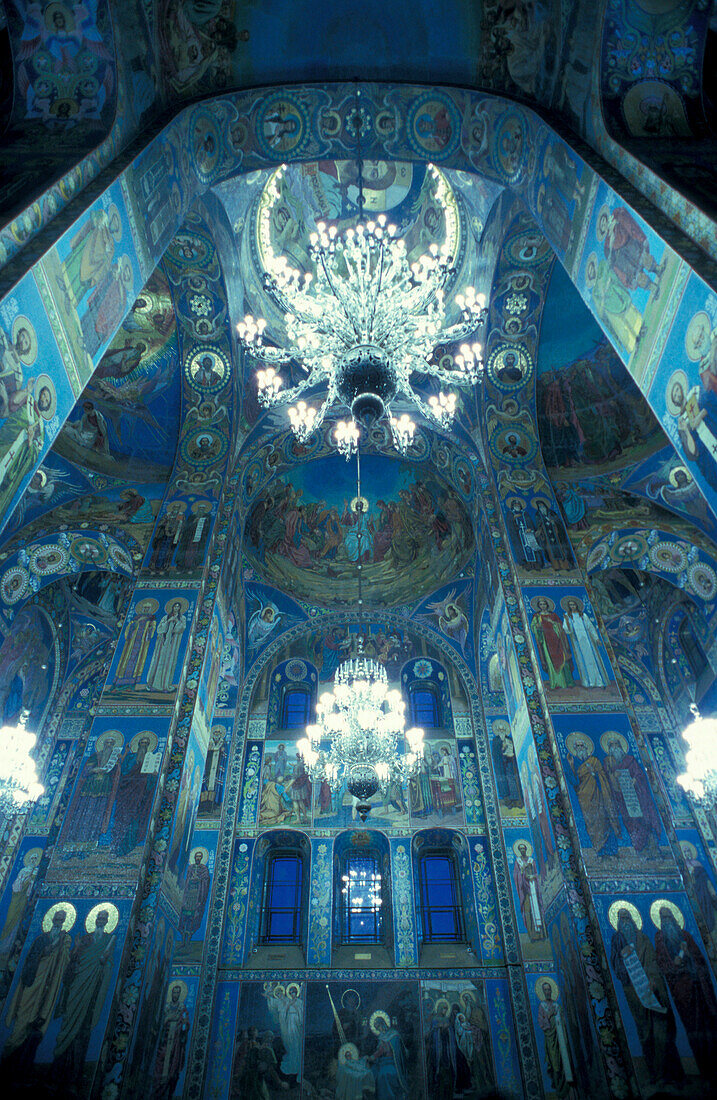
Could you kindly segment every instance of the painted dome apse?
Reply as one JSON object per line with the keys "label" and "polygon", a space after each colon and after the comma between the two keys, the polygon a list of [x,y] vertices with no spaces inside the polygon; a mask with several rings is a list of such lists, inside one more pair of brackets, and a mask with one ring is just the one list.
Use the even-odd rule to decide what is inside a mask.
{"label": "painted dome apse", "polygon": [[545,464],[559,477],[592,476],[611,472],[639,462],[666,444],[666,438],[652,411],[580,297],[560,263],[555,262],[542,314],[536,385],[536,400],[541,446]]}
{"label": "painted dome apse", "polygon": [[326,606],[354,605],[358,596],[357,565],[362,562],[363,594],[367,606],[411,603],[453,577],[468,561],[474,548],[473,527],[463,504],[448,484],[430,468],[371,454],[362,456],[361,484],[364,507],[361,544],[359,551],[355,464],[335,454],[302,465],[275,479],[250,509],[245,528],[244,551],[259,578],[311,604]]}

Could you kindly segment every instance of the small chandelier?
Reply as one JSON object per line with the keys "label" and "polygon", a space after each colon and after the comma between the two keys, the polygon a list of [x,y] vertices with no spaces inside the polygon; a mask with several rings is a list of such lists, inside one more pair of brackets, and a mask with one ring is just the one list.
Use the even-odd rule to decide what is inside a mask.
{"label": "small chandelier", "polygon": [[692,703],[690,707],[693,718],[682,735],[689,747],[686,756],[686,772],[676,778],[682,788],[696,799],[713,806],[717,803],[717,719],[702,717],[696,705]]}
{"label": "small chandelier", "polygon": [[0,812],[7,817],[25,813],[46,790],[38,780],[35,762],[30,754],[36,743],[36,736],[25,729],[29,712],[23,711],[17,726],[1,726],[0,731]]}
{"label": "small chandelier", "polygon": [[402,783],[417,774],[422,755],[424,731],[417,727],[406,729],[405,703],[397,689],[389,689],[385,665],[364,654],[361,548],[364,501],[361,494],[360,453],[358,449],[358,429],[352,421],[342,427],[356,445],[357,479],[357,556],[359,636],[357,657],[341,662],[335,673],[333,691],[322,693],[316,708],[316,723],[306,726],[306,737],[298,742],[297,749],[312,780],[328,783],[332,790],[338,791],[345,781],[347,789],[358,801],[356,810],[364,823],[371,808],[369,799],[380,790],[385,794],[393,783]]}
{"label": "small chandelier", "polygon": [[[286,347],[269,346],[265,340],[266,320],[248,315],[237,326],[240,342],[264,366],[257,370],[258,399],[265,408],[288,402],[291,427],[298,440],[304,444],[333,408],[349,408],[354,419],[368,424],[387,415],[396,449],[404,455],[412,441],[416,425],[407,414],[393,415],[393,402],[407,401],[436,426],[447,428],[455,415],[456,394],[442,391],[425,402],[414,387],[413,375],[433,378],[443,385],[475,385],[483,369],[481,344],[464,342],[454,359],[455,369],[446,369],[434,361],[435,347],[468,339],[486,318],[485,298],[470,286],[455,297],[462,319],[453,325],[446,325],[445,286],[456,272],[448,243],[431,245],[428,253],[409,265],[405,241],[397,236],[397,228],[384,215],[341,232],[321,221],[310,237],[309,253],[314,269],[302,274],[270,249],[268,229],[261,234],[266,243],[264,287],[285,316]],[[447,203],[448,181],[433,165],[429,165],[436,201],[441,205],[446,225],[453,228],[458,213]],[[285,389],[277,367],[296,359],[307,373],[296,385]],[[274,175],[260,219],[267,225],[280,192],[278,184],[287,166],[280,167]],[[319,388],[327,392],[317,407],[307,404],[302,395]],[[359,160],[359,212],[363,206],[363,187]]]}

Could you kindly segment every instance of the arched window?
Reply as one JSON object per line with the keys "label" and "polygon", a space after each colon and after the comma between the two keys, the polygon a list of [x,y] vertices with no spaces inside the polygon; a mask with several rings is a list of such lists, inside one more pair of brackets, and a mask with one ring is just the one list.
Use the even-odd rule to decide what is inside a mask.
{"label": "arched window", "polygon": [[302,888],[304,876],[303,858],[300,852],[277,848],[269,852],[266,858],[262,923],[260,942],[265,945],[286,944],[298,944],[301,940],[302,914]]}
{"label": "arched window", "polygon": [[342,855],[341,864],[339,911],[339,927],[341,942],[346,945],[367,944],[379,944],[384,942],[383,885],[380,853],[373,849],[348,850]]}
{"label": "arched window", "polygon": [[446,942],[463,942],[465,934],[458,873],[454,852],[450,850],[428,850],[420,853],[418,857],[419,896],[424,943]]}
{"label": "arched window", "polygon": [[308,685],[292,685],[285,687],[282,696],[280,722],[280,728],[284,730],[303,729],[310,721],[312,696]]}
{"label": "arched window", "polygon": [[708,661],[700,643],[694,633],[689,619],[685,616],[678,627],[678,638],[685,657],[696,681],[701,677],[708,667]]}
{"label": "arched window", "polygon": [[412,725],[425,729],[432,729],[441,728],[442,722],[440,699],[437,689],[431,684],[420,683],[411,686],[409,690],[409,702]]}

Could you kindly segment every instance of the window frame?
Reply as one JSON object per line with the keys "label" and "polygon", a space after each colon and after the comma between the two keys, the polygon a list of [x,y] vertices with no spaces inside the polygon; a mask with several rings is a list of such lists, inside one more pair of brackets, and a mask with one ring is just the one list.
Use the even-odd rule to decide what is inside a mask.
{"label": "window frame", "polygon": [[[352,850],[343,852],[339,863],[338,899],[339,921],[339,940],[341,945],[349,947],[372,946],[386,946],[386,919],[384,912],[386,905],[386,894],[381,853],[375,848]],[[380,906],[363,906],[353,909],[356,914],[373,914],[374,924],[374,933],[359,934],[351,932],[351,891],[345,891],[346,879],[350,879],[349,869],[353,861],[371,861],[373,865],[373,874],[380,876]]]}
{"label": "window frame", "polygon": [[[461,890],[459,869],[455,851],[447,848],[435,848],[420,852],[417,856],[418,898],[421,922],[422,941],[426,944],[439,944],[444,943],[463,944],[467,943],[465,914]],[[449,881],[453,902],[446,905],[432,904],[429,899],[429,883],[426,869],[428,861],[440,859],[445,860],[449,868]],[[450,934],[443,934],[433,931],[431,914],[449,913],[453,913],[454,932]]]}
{"label": "window frame", "polygon": [[[285,731],[302,730],[310,723],[311,719],[313,700],[311,686],[294,683],[284,685],[281,695],[279,714],[279,730]],[[294,695],[303,697],[305,701],[304,714],[301,720],[296,724],[287,724],[287,700]]]}
{"label": "window frame", "polygon": [[[263,947],[302,946],[304,898],[305,858],[299,849],[276,848],[270,850],[265,857],[264,875],[262,897],[262,909],[259,942]],[[298,879],[294,884],[288,884],[285,888],[293,888],[295,901],[292,906],[278,906],[269,904],[272,891],[278,887],[273,881],[273,869],[275,864],[283,860],[294,860],[300,869]],[[281,936],[273,935],[270,930],[272,914],[293,913],[293,929],[291,935]]]}
{"label": "window frame", "polygon": [[[425,683],[418,683],[410,684],[408,692],[411,721],[414,725],[424,729],[431,729],[435,730],[444,728],[443,723],[442,704],[441,693],[435,684],[431,682]],[[435,723],[426,722],[424,714],[418,713],[415,703],[416,697],[420,694],[430,695],[434,703]]]}

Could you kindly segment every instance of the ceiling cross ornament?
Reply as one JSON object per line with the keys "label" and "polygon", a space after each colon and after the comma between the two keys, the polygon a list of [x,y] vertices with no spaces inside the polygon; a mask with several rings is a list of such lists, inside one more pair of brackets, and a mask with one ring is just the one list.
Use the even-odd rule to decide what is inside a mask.
{"label": "ceiling cross ornament", "polygon": [[[280,347],[267,343],[265,319],[248,314],[236,326],[242,346],[262,365],[257,371],[258,399],[264,407],[288,404],[290,425],[298,440],[304,444],[332,410],[349,409],[354,420],[368,424],[387,416],[396,448],[404,455],[412,442],[416,424],[406,412],[398,412],[395,405],[408,403],[434,425],[448,429],[455,415],[456,393],[442,389],[425,400],[416,389],[418,378],[433,379],[442,387],[475,385],[483,369],[481,344],[467,342],[486,318],[485,298],[470,285],[454,297],[461,319],[448,325],[445,289],[456,273],[450,242],[455,240],[456,207],[447,200],[451,190],[445,176],[433,165],[427,166],[434,200],[442,211],[447,236],[443,244],[433,243],[426,254],[410,263],[405,242],[384,214],[364,223],[362,216],[362,179],[359,153],[359,223],[342,231],[322,220],[310,236],[309,255],[314,270],[299,272],[268,245],[265,253],[264,288],[284,316],[287,343]],[[279,183],[286,168],[284,164],[272,177],[258,218],[269,224],[280,194]],[[277,368],[296,360],[307,375],[287,388]],[[453,345],[464,340],[449,369],[436,361],[436,347]],[[356,450],[356,439],[346,438],[338,447],[348,456]]]}

